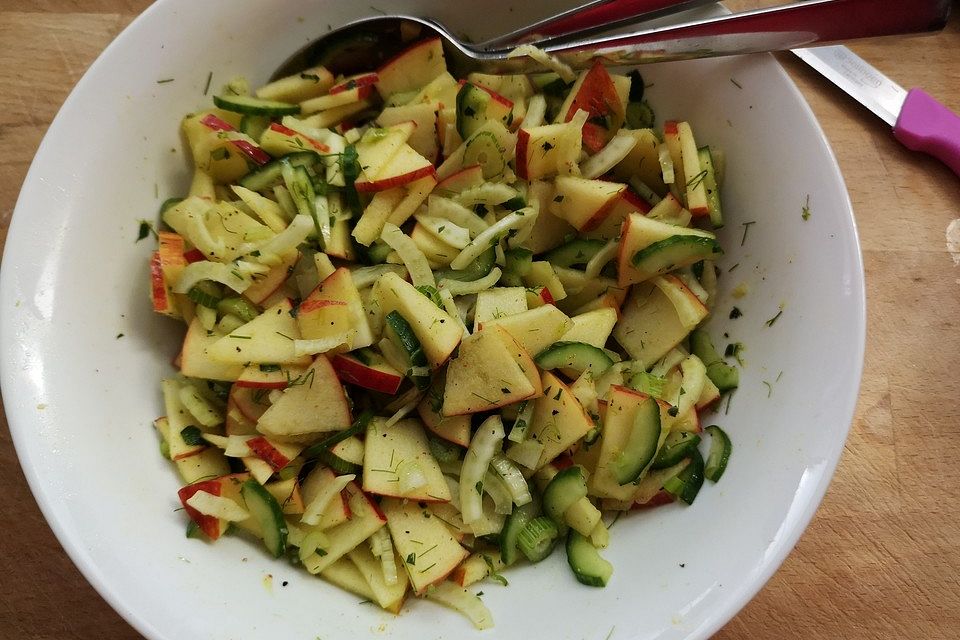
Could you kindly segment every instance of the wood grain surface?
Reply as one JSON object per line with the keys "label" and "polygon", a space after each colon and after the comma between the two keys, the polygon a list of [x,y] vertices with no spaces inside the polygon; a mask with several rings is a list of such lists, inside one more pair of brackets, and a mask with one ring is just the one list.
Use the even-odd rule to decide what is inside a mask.
{"label": "wood grain surface", "polygon": [[[790,557],[755,599],[715,637],[726,640],[783,638],[869,640],[884,638],[960,638],[960,437],[960,376],[956,367],[960,359],[960,255],[948,252],[944,233],[950,223],[960,217],[960,179],[937,162],[899,147],[888,127],[799,62],[786,55],[780,57],[818,116],[838,157],[856,211],[865,262],[868,293],[868,329],[866,367],[856,418],[834,481],[816,517]],[[4,241],[17,195],[35,150],[66,95],[92,61],[129,21],[150,4],[149,0],[0,0],[0,221],[0,244]],[[24,480],[3,419],[0,440],[0,639],[132,639],[140,637],[90,587],[70,562],[43,519]],[[960,16],[957,10],[947,30],[939,35],[854,45],[855,51],[905,86],[921,86],[960,113]]]}

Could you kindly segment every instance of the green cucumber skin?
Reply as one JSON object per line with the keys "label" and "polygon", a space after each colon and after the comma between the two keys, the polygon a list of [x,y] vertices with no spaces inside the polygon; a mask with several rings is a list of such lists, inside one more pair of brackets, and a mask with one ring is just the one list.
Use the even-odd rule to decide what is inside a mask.
{"label": "green cucumber skin", "polygon": [[582,467],[574,465],[558,472],[546,487],[543,494],[543,510],[563,531],[567,526],[564,517],[565,512],[574,502],[587,495],[587,486]]}
{"label": "green cucumber skin", "polygon": [[501,278],[501,282],[506,286],[523,286],[523,276],[528,274],[532,266],[532,259],[533,255],[532,251],[522,248],[510,248],[505,253],[505,264]]}
{"label": "green cucumber skin", "polygon": [[651,469],[656,470],[666,469],[679,463],[684,459],[692,455],[692,450],[696,448],[702,440],[699,435],[687,432],[674,432],[669,435],[651,465]]}
{"label": "green cucumber skin", "polygon": [[623,449],[611,467],[611,471],[618,482],[621,486],[637,481],[650,465],[656,454],[662,427],[660,419],[660,411],[659,406],[654,398],[648,397],[639,405],[628,440]]}
{"label": "green cucumber skin", "polygon": [[577,238],[546,253],[544,259],[553,265],[568,268],[578,265],[585,265],[592,258],[605,246],[606,242],[598,239]]}
{"label": "green cucumber skin", "polygon": [[458,92],[456,98],[456,128],[462,139],[467,140],[485,121],[486,108],[491,96],[471,83],[465,83]]}
{"label": "green cucumber skin", "polygon": [[724,226],[724,222],[719,190],[719,186],[716,177],[716,172],[713,160],[713,156],[709,146],[705,146],[698,149],[698,154],[701,168],[706,172],[704,180],[704,184],[707,194],[707,199],[709,211],[709,217],[714,228],[720,228]]}
{"label": "green cucumber skin", "polygon": [[473,282],[488,275],[495,265],[496,259],[495,249],[492,247],[479,256],[469,265],[465,269],[459,270],[449,269],[439,270],[435,272],[435,277],[438,282],[445,279],[454,280],[462,282]]}
{"label": "green cucumber skin", "polygon": [[294,166],[302,166],[307,167],[312,166],[318,160],[318,154],[312,151],[305,151],[288,154],[272,161],[250,172],[239,181],[239,185],[253,191],[263,191],[280,182],[282,178],[282,164],[283,160]]}
{"label": "green cucumber skin", "polygon": [[286,549],[286,544],[288,529],[280,506],[272,495],[261,485],[256,480],[250,479],[241,486],[241,493],[247,508],[260,524],[264,537],[264,542],[268,550],[277,558],[282,557]]}
{"label": "green cucumber skin", "polygon": [[716,350],[710,337],[704,330],[696,329],[690,333],[691,352],[703,362],[707,370],[707,375],[721,393],[737,388],[739,384],[739,370],[735,367],[724,362]]}
{"label": "green cucumber skin", "polygon": [[704,482],[704,462],[699,450],[694,449],[691,463],[676,476],[666,481],[663,488],[675,497],[688,505],[692,505]]}
{"label": "green cucumber skin", "polygon": [[218,108],[246,115],[276,117],[287,115],[297,115],[301,112],[300,105],[275,101],[265,100],[249,96],[213,96],[213,102]]}
{"label": "green cucumber skin", "polygon": [[591,542],[575,530],[571,529],[568,534],[566,544],[567,560],[577,580],[584,585],[595,587],[605,587],[613,573],[613,567],[607,560],[601,557]]}
{"label": "green cucumber skin", "polygon": [[517,539],[524,526],[539,515],[540,511],[539,505],[534,501],[519,507],[515,506],[508,517],[500,534],[499,540],[501,553],[501,558],[506,565],[513,565],[522,555],[517,544]]}
{"label": "green cucumber skin", "polygon": [[[386,317],[387,335],[394,343],[407,357],[411,367],[427,367],[427,360],[421,344],[415,335],[410,325],[403,316],[396,311],[392,311]],[[430,376],[416,376],[412,375],[407,373],[418,389],[425,389],[430,383]]]}
{"label": "green cucumber skin", "polygon": [[716,425],[710,425],[704,430],[711,435],[711,445],[706,462],[704,473],[705,477],[715,483],[720,479],[726,468],[732,452],[732,443],[729,437],[723,429]]}
{"label": "green cucumber skin", "polygon": [[595,346],[580,342],[567,342],[561,341],[554,344],[538,354],[534,360],[541,369],[547,370],[561,368],[572,368],[580,373],[589,369],[594,375],[600,375],[613,365],[613,361],[607,353]]}
{"label": "green cucumber skin", "polygon": [[632,258],[631,263],[636,269],[652,275],[666,273],[674,269],[692,264],[703,259],[711,258],[723,253],[719,244],[715,239],[697,235],[673,235],[637,251]]}

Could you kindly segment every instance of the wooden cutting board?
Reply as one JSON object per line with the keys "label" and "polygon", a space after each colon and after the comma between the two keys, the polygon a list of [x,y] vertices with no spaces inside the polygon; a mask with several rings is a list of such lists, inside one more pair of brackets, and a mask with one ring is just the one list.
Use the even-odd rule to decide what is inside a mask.
{"label": "wooden cutting board", "polygon": [[[947,251],[946,228],[960,217],[960,179],[936,162],[903,149],[891,137],[889,128],[795,59],[780,57],[818,116],[839,159],[857,215],[866,269],[869,314],[866,367],[856,419],[835,479],[817,515],[797,547],[765,588],[717,637],[732,640],[783,638],[867,640],[904,637],[929,638],[958,637],[960,625],[960,418],[960,280],[959,255]],[[4,242],[18,191],[40,139],[70,89],[97,55],[134,16],[149,6],[149,0],[2,0],[0,8],[0,241]],[[44,521],[22,477],[5,420],[0,428],[0,521],[3,540],[0,563],[0,639],[131,639],[140,637],[105,604],[71,564]],[[960,111],[960,16],[955,16],[947,30],[940,35],[856,45],[854,50],[906,87],[921,86],[956,111]]]}

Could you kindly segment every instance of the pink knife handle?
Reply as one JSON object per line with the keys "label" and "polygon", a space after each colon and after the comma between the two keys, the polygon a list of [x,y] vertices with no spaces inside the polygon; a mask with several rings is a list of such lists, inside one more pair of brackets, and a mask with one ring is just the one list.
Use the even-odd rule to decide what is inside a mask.
{"label": "pink knife handle", "polygon": [[921,89],[912,89],[908,94],[893,131],[896,139],[909,149],[924,152],[940,160],[960,176],[960,117]]}

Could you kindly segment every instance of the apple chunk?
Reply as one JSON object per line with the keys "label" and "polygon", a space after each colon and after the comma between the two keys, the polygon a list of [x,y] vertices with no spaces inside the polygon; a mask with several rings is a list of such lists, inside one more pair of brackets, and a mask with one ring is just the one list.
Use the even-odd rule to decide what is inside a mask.
{"label": "apple chunk", "polygon": [[533,397],[539,391],[530,381],[515,359],[514,353],[507,348],[506,342],[501,335],[504,329],[494,326],[463,339],[458,356],[448,365],[442,412],[446,416],[459,415],[487,411]]}
{"label": "apple chunk", "polygon": [[345,522],[325,531],[331,543],[325,550],[325,556],[315,553],[304,559],[303,565],[311,574],[318,574],[364,542],[374,533],[386,524],[386,518],[383,513],[377,506],[355,483],[350,482],[344,490],[352,517]]}
{"label": "apple chunk", "polygon": [[337,354],[331,361],[340,379],[344,382],[390,395],[395,395],[404,379],[404,375],[385,362],[363,362],[356,356],[349,354]]}
{"label": "apple chunk", "polygon": [[560,176],[555,181],[556,193],[550,204],[550,212],[568,222],[581,232],[591,231],[602,224],[626,188],[627,185],[599,180],[591,180],[570,176]]}
{"label": "apple chunk", "polygon": [[420,343],[431,366],[436,369],[446,362],[463,337],[462,329],[454,318],[438,307],[412,285],[393,273],[387,273],[378,280],[381,309],[384,317],[392,311],[398,311],[410,325]]}
{"label": "apple chunk", "polygon": [[[371,493],[423,501],[445,502],[451,499],[450,491],[439,465],[430,452],[426,436],[418,420],[402,420],[388,427],[382,419],[373,419],[368,426],[366,435],[363,464],[363,490]],[[409,487],[412,478],[419,478],[420,482]]]}
{"label": "apple chunk", "polygon": [[387,97],[396,93],[413,91],[424,87],[447,70],[441,38],[432,38],[415,43],[385,63],[377,72],[378,77],[376,87],[381,96]]}
{"label": "apple chunk", "polygon": [[198,318],[194,318],[190,324],[184,339],[183,346],[179,357],[181,373],[188,377],[226,381],[234,381],[241,375],[244,369],[243,364],[223,363],[211,357],[209,350],[220,338],[215,335],[210,337]]}
{"label": "apple chunk", "polygon": [[289,300],[285,299],[267,309],[257,317],[216,341],[208,350],[210,357],[222,363],[241,365],[248,363],[288,364],[305,365],[309,363],[309,357],[297,356],[294,351],[294,341],[301,338],[297,322],[291,315],[292,306]]}
{"label": "apple chunk", "polygon": [[490,320],[483,324],[483,330],[497,326],[504,328],[513,337],[528,354],[535,356],[561,338],[563,334],[573,327],[573,323],[568,316],[551,304],[545,304],[524,312],[501,318]]}
{"label": "apple chunk", "polygon": [[350,427],[352,420],[349,405],[342,386],[329,360],[321,354],[300,378],[294,380],[282,394],[261,416],[257,425],[259,431],[265,435],[280,440],[309,436],[332,431],[340,431]]}
{"label": "apple chunk", "polygon": [[542,373],[542,384],[545,394],[536,400],[529,437],[545,446],[537,466],[541,467],[552,460],[582,438],[594,425],[593,421],[572,393],[567,385],[549,371]]}
{"label": "apple chunk", "polygon": [[393,541],[416,593],[421,595],[428,587],[445,579],[469,554],[457,541],[444,523],[432,514],[425,506],[421,506],[415,502],[392,498],[387,498],[381,503]]}
{"label": "apple chunk", "polygon": [[304,340],[329,340],[334,343],[337,338],[343,337],[343,342],[330,351],[337,352],[369,346],[373,343],[373,337],[368,325],[361,298],[348,269],[341,267],[335,271],[321,282],[299,306],[296,322]]}

